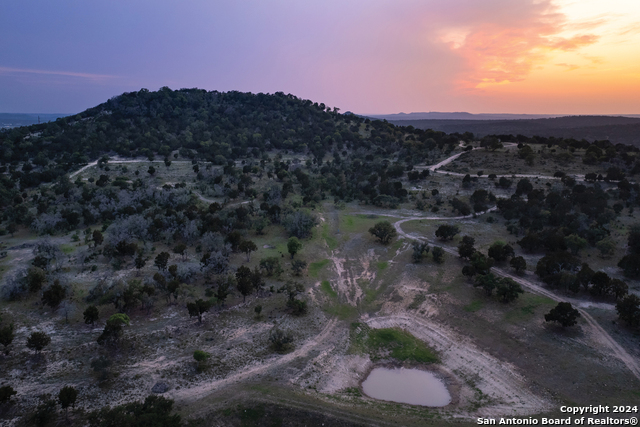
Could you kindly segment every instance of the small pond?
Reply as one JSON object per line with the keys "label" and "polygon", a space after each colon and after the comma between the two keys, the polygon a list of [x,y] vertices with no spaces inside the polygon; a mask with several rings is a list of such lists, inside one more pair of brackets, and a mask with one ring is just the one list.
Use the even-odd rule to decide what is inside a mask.
{"label": "small pond", "polygon": [[374,368],[362,384],[362,389],[367,396],[381,400],[425,406],[436,407],[445,406],[451,402],[451,397],[444,383],[430,372],[414,369],[397,368],[393,369],[379,367]]}

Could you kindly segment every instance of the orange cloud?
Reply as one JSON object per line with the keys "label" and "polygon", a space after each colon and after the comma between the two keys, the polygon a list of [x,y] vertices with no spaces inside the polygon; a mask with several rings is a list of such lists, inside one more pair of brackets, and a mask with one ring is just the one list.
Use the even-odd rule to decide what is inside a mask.
{"label": "orange cloud", "polygon": [[[466,60],[467,68],[458,77],[456,83],[459,88],[481,88],[493,85],[521,81],[534,69],[545,63],[552,51],[574,51],[597,42],[600,36],[594,34],[562,35],[570,27],[575,27],[576,23],[568,24],[566,16],[558,12],[555,6],[548,0],[543,2],[528,2],[527,7],[512,10],[507,19],[497,20],[490,23],[480,22],[470,28],[462,41],[459,36],[455,43],[449,43],[450,48]],[[584,23],[584,28],[592,28],[605,21],[601,19]]]}

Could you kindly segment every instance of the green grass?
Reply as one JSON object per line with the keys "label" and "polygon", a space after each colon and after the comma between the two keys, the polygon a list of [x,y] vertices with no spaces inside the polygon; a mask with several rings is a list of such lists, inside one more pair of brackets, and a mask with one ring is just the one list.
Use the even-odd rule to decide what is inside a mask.
{"label": "green grass", "polygon": [[258,425],[259,421],[264,419],[265,415],[265,411],[264,406],[260,405],[256,407],[252,408],[250,407],[246,408],[240,405],[239,404],[238,411],[241,422],[241,426],[253,426]]}
{"label": "green grass", "polygon": [[337,298],[337,294],[333,289],[331,286],[330,282],[326,280],[325,280],[321,282],[321,287],[320,285],[321,290],[327,294],[329,296],[333,298]]}
{"label": "green grass", "polygon": [[361,286],[363,290],[364,296],[364,301],[366,304],[370,304],[374,302],[381,291],[380,289],[365,288]]}
{"label": "green grass", "polygon": [[342,320],[352,319],[358,316],[357,308],[348,304],[340,304],[326,307],[323,309],[329,314],[335,316]]}
{"label": "green grass", "polygon": [[324,240],[325,240],[330,250],[335,250],[338,246],[338,242],[336,238],[330,235],[329,226],[327,223],[324,223],[322,229],[322,236]]}
{"label": "green grass", "polygon": [[413,361],[421,363],[434,363],[439,361],[439,359],[433,350],[429,348],[421,341],[408,332],[400,329],[387,328],[385,329],[373,329],[369,331],[369,336],[367,342],[369,348],[375,353],[379,353],[385,350],[390,351],[390,356],[402,361]]}
{"label": "green grass", "polygon": [[328,259],[323,259],[323,260],[309,264],[308,271],[310,276],[315,278],[318,277],[320,270],[327,266],[330,262],[330,260]]}
{"label": "green grass", "polygon": [[384,261],[379,261],[381,262],[377,262],[376,264],[378,271],[382,271],[388,268],[388,262]]}
{"label": "green grass", "polygon": [[413,301],[409,304],[408,309],[413,310],[418,309],[423,302],[426,301],[426,297],[424,293],[420,293],[416,295],[415,294]]}
{"label": "green grass", "polygon": [[342,216],[340,223],[340,228],[342,232],[351,233],[358,233],[365,232],[375,224],[379,219],[378,217],[372,218],[366,215],[362,214],[356,215],[346,215]]}
{"label": "green grass", "polygon": [[464,306],[463,309],[468,312],[475,312],[479,310],[484,306],[484,302],[482,300],[478,299],[473,301],[467,305]]}
{"label": "green grass", "polygon": [[505,320],[510,323],[517,323],[529,320],[533,316],[534,316],[540,307],[544,311],[551,308],[556,305],[555,301],[543,296],[536,295],[529,293],[524,293],[518,300],[515,307],[505,313]]}
{"label": "green grass", "polygon": [[390,247],[391,250],[396,251],[403,245],[405,241],[403,238],[400,238],[393,242],[393,243]]}
{"label": "green grass", "polygon": [[64,254],[69,254],[75,251],[75,249],[74,247],[70,245],[62,244],[61,246],[60,244],[60,248]]}

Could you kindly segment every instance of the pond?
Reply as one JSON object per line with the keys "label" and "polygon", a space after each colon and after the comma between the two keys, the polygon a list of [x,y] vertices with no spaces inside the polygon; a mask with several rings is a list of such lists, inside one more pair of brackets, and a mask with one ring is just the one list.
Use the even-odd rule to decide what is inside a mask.
{"label": "pond", "polygon": [[430,372],[414,369],[397,368],[393,369],[379,367],[373,369],[362,385],[363,392],[370,397],[381,400],[425,406],[436,407],[445,406],[451,402],[451,397],[444,383]]}

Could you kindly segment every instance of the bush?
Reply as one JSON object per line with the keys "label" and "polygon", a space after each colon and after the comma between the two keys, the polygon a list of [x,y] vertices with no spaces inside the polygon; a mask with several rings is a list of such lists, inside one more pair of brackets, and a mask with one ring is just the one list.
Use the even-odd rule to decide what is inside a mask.
{"label": "bush", "polygon": [[171,414],[174,401],[160,396],[148,396],[144,402],[135,402],[111,408],[107,407],[97,411],[91,412],[88,417],[90,427],[111,427],[115,426],[132,427],[152,426],[157,427],[182,427],[182,421],[180,415],[176,414]]}
{"label": "bush", "polygon": [[287,303],[287,307],[288,307],[292,310],[292,314],[296,316],[300,316],[306,314],[308,310],[306,301],[304,301],[295,299],[293,300],[289,300]]}
{"label": "bush", "polygon": [[298,238],[305,238],[310,236],[312,229],[319,223],[316,217],[307,211],[302,210],[298,210],[285,216],[283,224],[290,236],[294,236]]}
{"label": "bush", "polygon": [[549,313],[544,316],[546,322],[554,321],[560,323],[563,327],[574,326],[577,322],[577,318],[581,316],[578,310],[573,308],[571,304],[566,302],[560,302],[555,308],[551,309]]}
{"label": "bush", "polygon": [[397,234],[396,230],[389,221],[379,221],[374,226],[369,229],[369,233],[376,237],[381,243],[387,245]]}
{"label": "bush", "polygon": [[456,234],[458,234],[460,230],[457,226],[453,225],[443,224],[436,230],[435,235],[440,239],[444,241],[448,240],[452,240]]}
{"label": "bush", "polygon": [[283,353],[292,347],[293,340],[293,336],[288,332],[286,333],[281,330],[277,328],[273,328],[270,333],[269,340],[272,344],[275,351],[279,353]]}
{"label": "bush", "polygon": [[10,386],[6,385],[1,387],[0,388],[0,403],[4,404],[10,401],[12,396],[17,394],[17,392]]}
{"label": "bush", "polygon": [[633,327],[637,327],[640,326],[640,298],[634,294],[630,294],[617,303],[616,309],[621,320],[625,321],[628,324]]}
{"label": "bush", "polygon": [[445,252],[443,248],[437,246],[433,248],[432,253],[433,260],[437,263],[440,264],[444,262],[444,258]]}

